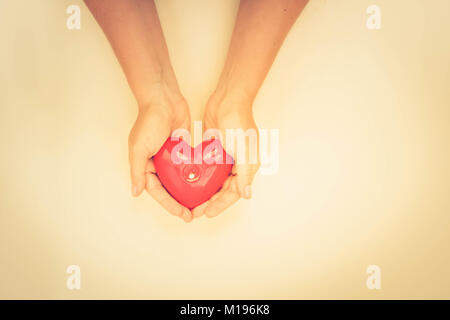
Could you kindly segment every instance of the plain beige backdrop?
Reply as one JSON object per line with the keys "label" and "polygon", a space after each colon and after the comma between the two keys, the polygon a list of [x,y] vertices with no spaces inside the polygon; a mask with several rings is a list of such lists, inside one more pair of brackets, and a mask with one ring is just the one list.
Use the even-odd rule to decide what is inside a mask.
{"label": "plain beige backdrop", "polygon": [[[131,197],[127,156],[127,137],[137,112],[136,106],[121,70],[106,39],[83,3],[78,0],[0,0],[0,271],[0,298],[47,298],[68,299],[91,298],[369,298],[450,298],[450,3],[446,0],[312,0],[289,34],[254,104],[255,116],[260,128],[280,130],[280,166],[278,174],[255,178],[253,200],[240,202],[215,219],[202,218],[187,224],[169,215],[146,194],[136,199]],[[176,73],[195,120],[201,120],[206,100],[216,84],[224,60],[238,6],[238,0],[159,0],[157,5]],[[66,9],[71,3],[81,6],[81,30],[66,29]],[[81,267],[81,290],[66,289],[66,267],[73,264]],[[367,30],[367,7],[372,4],[381,6],[382,30]],[[368,265],[381,267],[381,290],[369,290],[366,286]]]}

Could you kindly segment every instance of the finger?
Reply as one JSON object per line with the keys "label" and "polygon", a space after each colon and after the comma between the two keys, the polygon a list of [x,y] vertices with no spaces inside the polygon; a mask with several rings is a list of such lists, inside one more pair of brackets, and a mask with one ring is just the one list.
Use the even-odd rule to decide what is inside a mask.
{"label": "finger", "polygon": [[212,196],[212,197],[202,204],[196,207],[192,210],[193,216],[196,218],[201,216],[204,215],[207,208],[211,203],[213,201],[219,197],[223,192],[229,188],[232,176],[229,176],[225,181],[223,185],[219,191]]}
{"label": "finger", "polygon": [[194,217],[199,217],[205,214],[206,210],[211,203],[212,202],[218,198],[224,191],[228,189],[230,183],[231,177],[224,182],[224,184],[220,190],[212,196],[212,197],[202,204],[196,207],[192,210]]}
{"label": "finger", "polygon": [[240,199],[239,194],[235,193],[237,192],[227,191],[223,191],[216,200],[212,201],[205,211],[205,215],[208,217],[215,217],[224,211]]}
{"label": "finger", "polygon": [[144,148],[139,147],[130,145],[129,150],[129,156],[130,168],[132,187],[132,195],[136,197],[140,195],[145,187],[146,183],[145,170],[148,159],[148,155]]}
{"label": "finger", "polygon": [[192,213],[189,209],[185,208],[185,210],[184,210],[182,215],[181,218],[187,223],[191,222],[193,219],[194,218]]}
{"label": "finger", "polygon": [[195,218],[202,217],[200,216],[204,215],[206,209],[210,202],[208,201],[207,201],[202,204],[196,207],[192,210],[193,217]]}
{"label": "finger", "polygon": [[214,217],[218,215],[224,211],[229,207],[239,200],[240,198],[235,186],[235,177],[230,177],[229,180],[228,185],[223,188],[210,199],[207,207],[204,213],[207,217]]}
{"label": "finger", "polygon": [[252,195],[251,185],[258,169],[260,165],[256,164],[247,164],[243,165],[235,164],[236,169],[235,170],[236,174],[235,178],[236,178],[237,189],[240,196],[246,199],[250,199]]}
{"label": "finger", "polygon": [[149,160],[148,163],[146,173],[146,190],[149,194],[153,198],[159,203],[170,213],[175,216],[177,216],[188,222],[192,220],[192,215],[190,211],[175,200],[166,190],[162,185],[160,181],[154,172],[153,160]]}

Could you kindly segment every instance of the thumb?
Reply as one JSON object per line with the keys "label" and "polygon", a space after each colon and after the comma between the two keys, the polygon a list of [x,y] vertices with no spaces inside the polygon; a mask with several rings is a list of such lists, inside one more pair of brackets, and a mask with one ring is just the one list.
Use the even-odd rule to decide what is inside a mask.
{"label": "thumb", "polygon": [[250,199],[252,196],[252,192],[251,185],[255,176],[259,166],[256,164],[252,164],[242,165],[236,164],[233,168],[234,172],[235,170],[237,186],[240,197],[247,199]]}
{"label": "thumb", "polygon": [[142,148],[130,147],[129,154],[131,181],[132,185],[131,188],[132,195],[136,197],[140,195],[144,189],[146,181],[145,176],[145,170],[147,163],[149,157],[146,151]]}

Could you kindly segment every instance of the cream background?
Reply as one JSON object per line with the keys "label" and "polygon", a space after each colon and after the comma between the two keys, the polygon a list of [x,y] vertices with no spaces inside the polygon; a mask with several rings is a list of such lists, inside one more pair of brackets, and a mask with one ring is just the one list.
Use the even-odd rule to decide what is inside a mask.
{"label": "cream background", "polygon": [[[77,0],[0,0],[0,138],[2,149],[0,164],[0,298],[289,298],[450,298],[450,92],[450,2],[446,0],[312,0],[291,31],[255,103],[255,116],[260,128],[280,128],[280,171],[274,176],[258,176],[254,184],[254,199],[240,202],[216,219],[203,218],[188,224],[169,215],[147,195],[134,199],[130,196],[127,157],[127,136],[136,115],[136,105],[109,45],[84,4]],[[236,0],[159,0],[158,7],[176,73],[195,120],[202,118],[204,104],[214,86],[224,60],[238,4]],[[372,292],[366,288],[366,267],[374,263],[382,267],[382,290]],[[382,30],[371,31],[366,28],[366,7],[375,3],[382,8]],[[82,280],[81,291],[66,290],[66,267],[72,264],[81,266]],[[81,30],[69,31],[66,26],[68,4],[80,4],[82,13]]]}

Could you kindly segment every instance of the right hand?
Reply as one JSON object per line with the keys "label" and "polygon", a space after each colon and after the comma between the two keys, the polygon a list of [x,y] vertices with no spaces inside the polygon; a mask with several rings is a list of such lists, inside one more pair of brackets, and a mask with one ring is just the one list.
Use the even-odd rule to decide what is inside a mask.
{"label": "right hand", "polygon": [[[251,185],[260,165],[258,155],[258,130],[253,115],[252,108],[252,104],[248,98],[236,97],[230,98],[224,95],[218,98],[213,94],[210,98],[206,107],[204,119],[205,129],[217,129],[221,131],[223,139],[222,143],[227,152],[238,162],[233,165],[232,173],[227,179],[221,189],[206,202],[193,209],[193,214],[196,218],[204,215],[208,217],[215,217],[227,209],[241,198],[247,199],[251,199]],[[240,129],[244,132],[250,131],[254,133],[253,146],[245,137],[245,159],[240,160],[236,157],[235,150],[227,150],[227,129]],[[248,158],[251,152],[253,157]]]}
{"label": "right hand", "polygon": [[140,195],[144,189],[170,213],[181,218],[186,222],[190,222],[193,218],[191,211],[176,201],[166,190],[162,185],[156,174],[152,158],[159,150],[174,130],[181,128],[189,130],[190,122],[190,115],[188,106],[184,98],[180,95],[169,94],[164,88],[159,88],[155,94],[149,95],[153,98],[150,101],[140,105],[137,119],[129,135],[129,156],[132,187],[132,194],[136,197]]}

